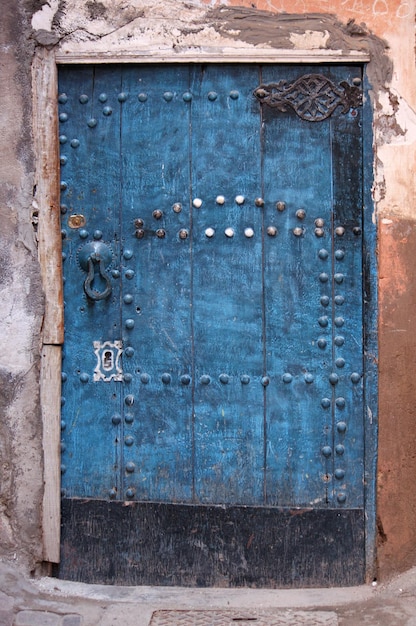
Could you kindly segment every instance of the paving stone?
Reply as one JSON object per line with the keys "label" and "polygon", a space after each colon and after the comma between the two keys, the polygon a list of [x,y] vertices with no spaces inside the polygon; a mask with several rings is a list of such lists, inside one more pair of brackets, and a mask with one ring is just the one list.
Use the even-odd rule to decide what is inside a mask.
{"label": "paving stone", "polygon": [[15,619],[14,626],[61,626],[62,622],[62,616],[51,612],[39,611],[23,610],[18,613]]}
{"label": "paving stone", "polygon": [[81,626],[82,622],[81,620],[81,616],[77,614],[68,614],[63,617],[62,622],[62,626]]}
{"label": "paving stone", "polygon": [[338,619],[336,613],[331,611],[302,611],[285,609],[264,611],[254,610],[241,610],[236,609],[217,611],[213,610],[203,611],[197,611],[193,610],[185,611],[162,610],[154,612],[149,626],[236,626],[236,624],[249,624],[253,626],[338,626]]}

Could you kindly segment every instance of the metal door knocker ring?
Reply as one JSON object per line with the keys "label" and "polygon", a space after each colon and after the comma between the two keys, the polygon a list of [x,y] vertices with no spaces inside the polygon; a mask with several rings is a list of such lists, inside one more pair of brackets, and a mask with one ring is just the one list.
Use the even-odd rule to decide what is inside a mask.
{"label": "metal door knocker ring", "polygon": [[[88,298],[95,301],[104,300],[111,294],[112,288],[109,276],[106,272],[106,268],[111,264],[113,257],[112,251],[109,246],[101,242],[91,242],[82,247],[78,253],[78,259],[80,267],[88,273],[83,285],[84,291]],[[98,273],[105,283],[104,289],[101,292],[93,287],[93,282],[97,272],[98,265]]]}

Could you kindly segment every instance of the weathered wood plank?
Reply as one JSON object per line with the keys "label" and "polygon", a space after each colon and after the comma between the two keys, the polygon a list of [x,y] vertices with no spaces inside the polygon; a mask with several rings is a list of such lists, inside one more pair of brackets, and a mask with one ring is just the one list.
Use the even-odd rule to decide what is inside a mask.
{"label": "weathered wood plank", "polygon": [[40,49],[35,56],[32,68],[33,90],[33,127],[36,169],[35,174],[35,199],[39,208],[38,242],[42,281],[45,294],[45,312],[43,328],[43,344],[63,344],[63,303],[61,269],[62,264],[59,198],[59,182],[60,178],[58,150],[57,103],[57,74],[54,54],[44,49]]}
{"label": "weathered wood plank", "polygon": [[60,548],[60,408],[61,386],[61,346],[44,345],[42,351],[40,392],[43,428],[44,472],[43,524],[43,560],[58,564],[60,558],[59,554]]}

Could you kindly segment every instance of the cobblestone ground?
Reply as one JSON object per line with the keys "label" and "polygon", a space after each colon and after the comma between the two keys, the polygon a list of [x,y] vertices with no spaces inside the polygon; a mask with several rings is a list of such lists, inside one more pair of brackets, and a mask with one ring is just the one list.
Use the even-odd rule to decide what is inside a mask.
{"label": "cobblestone ground", "polygon": [[49,578],[29,579],[12,563],[0,562],[0,626],[245,626],[303,626],[368,626],[416,626],[416,567],[384,585],[331,589],[280,590],[224,589],[184,589],[160,587],[116,587],[75,583]]}

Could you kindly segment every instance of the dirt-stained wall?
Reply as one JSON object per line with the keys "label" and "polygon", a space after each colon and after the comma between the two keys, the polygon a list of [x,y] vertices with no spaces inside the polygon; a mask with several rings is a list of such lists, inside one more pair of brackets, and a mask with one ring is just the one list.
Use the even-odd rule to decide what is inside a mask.
{"label": "dirt-stained wall", "polygon": [[35,49],[43,47],[56,52],[62,60],[75,53],[82,59],[102,54],[112,58],[121,55],[198,55],[209,49],[229,55],[238,50],[269,51],[292,50],[307,55],[329,50],[345,55],[360,50],[371,58],[368,68],[374,117],[374,168],[372,220],[379,225],[378,251],[380,272],[379,395],[379,438],[378,559],[382,577],[416,563],[416,497],[412,488],[416,467],[416,432],[413,407],[415,386],[413,373],[416,336],[412,327],[416,290],[412,259],[416,252],[414,184],[416,133],[416,92],[414,42],[414,0],[226,0],[222,3],[208,0],[86,0],[3,0],[1,46],[2,87],[1,128],[2,151],[0,205],[3,243],[0,252],[2,298],[0,372],[1,379],[0,460],[0,556],[18,558],[32,568],[41,558],[41,512],[43,476],[38,383],[43,304],[36,247],[36,186],[31,118],[30,66]]}

